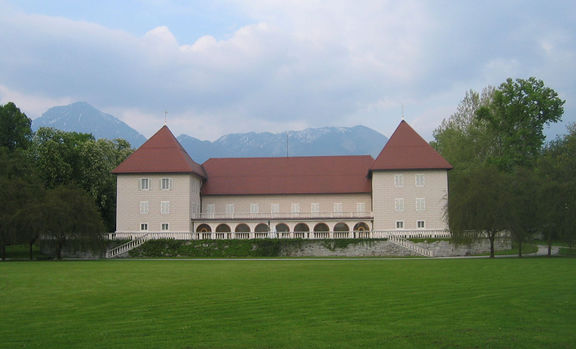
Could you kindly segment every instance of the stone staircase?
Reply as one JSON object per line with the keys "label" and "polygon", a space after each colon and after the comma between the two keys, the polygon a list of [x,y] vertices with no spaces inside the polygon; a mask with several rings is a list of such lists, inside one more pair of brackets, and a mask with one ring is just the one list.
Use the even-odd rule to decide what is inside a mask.
{"label": "stone staircase", "polygon": [[434,257],[433,251],[418,246],[410,241],[403,237],[392,235],[388,236],[388,241],[394,244],[409,250],[413,252],[422,256],[430,257]]}
{"label": "stone staircase", "polygon": [[113,258],[118,257],[123,254],[128,252],[131,250],[140,246],[150,239],[149,233],[144,235],[119,246],[113,248],[106,251],[106,258]]}

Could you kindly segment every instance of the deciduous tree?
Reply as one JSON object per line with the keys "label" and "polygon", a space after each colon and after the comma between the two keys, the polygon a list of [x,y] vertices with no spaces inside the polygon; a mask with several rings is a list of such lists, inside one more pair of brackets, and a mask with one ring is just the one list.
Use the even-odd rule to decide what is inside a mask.
{"label": "deciduous tree", "polygon": [[0,147],[5,147],[12,151],[19,148],[24,149],[28,148],[32,137],[31,120],[23,113],[18,109],[14,103],[10,102],[3,106],[0,105]]}
{"label": "deciduous tree", "polygon": [[491,103],[487,106],[482,106],[477,113],[479,119],[486,121],[489,130],[496,136],[495,141],[496,151],[491,158],[500,168],[508,171],[517,166],[533,167],[545,141],[543,130],[544,126],[554,122],[560,121],[564,111],[563,106],[565,101],[559,98],[557,92],[550,88],[545,86],[543,81],[532,77],[526,80],[520,79],[513,80],[509,78],[495,90]]}
{"label": "deciduous tree", "polygon": [[550,255],[552,241],[556,239],[563,240],[573,245],[576,239],[576,124],[570,124],[567,134],[551,142],[547,145],[539,159],[538,168],[538,176],[543,180],[538,200],[541,204],[540,216],[542,216],[542,230],[548,243],[548,250]]}
{"label": "deciduous tree", "polygon": [[453,240],[458,243],[466,243],[486,237],[490,243],[490,257],[494,257],[494,245],[499,233],[510,230],[510,210],[512,206],[512,198],[510,192],[508,175],[499,171],[493,167],[478,167],[466,172],[462,172],[451,178],[450,197],[448,206],[449,226]]}
{"label": "deciduous tree", "polygon": [[5,246],[19,242],[21,237],[15,229],[13,229],[12,220],[14,215],[29,204],[32,199],[36,199],[40,194],[42,187],[35,174],[34,168],[26,152],[19,149],[10,152],[7,147],[0,147],[0,253],[3,260],[5,259]]}
{"label": "deciduous tree", "polygon": [[434,141],[430,143],[435,149],[455,167],[456,171],[461,171],[470,167],[481,166],[486,160],[493,150],[493,137],[488,131],[488,125],[477,117],[477,112],[480,108],[489,106],[493,98],[494,91],[494,87],[487,87],[480,93],[473,90],[467,91],[465,96],[458,106],[457,111],[448,118],[443,120],[440,126],[433,131]]}
{"label": "deciduous tree", "polygon": [[42,236],[43,242],[54,248],[56,258],[61,260],[63,249],[75,250],[96,249],[100,248],[104,237],[104,226],[96,206],[86,192],[79,188],[74,186],[69,185],[67,186],[60,186],[48,191],[46,199],[43,205],[38,209],[42,212],[41,216],[44,221]]}
{"label": "deciduous tree", "polygon": [[110,231],[115,230],[116,188],[115,177],[111,174],[112,170],[122,162],[132,151],[128,142],[121,139],[111,141],[103,139],[95,140],[93,135],[73,132],[66,132],[49,128],[40,128],[35,135],[32,149],[39,174],[47,188],[53,188],[59,185],[76,184],[88,192],[96,204],[105,222],[106,228]]}

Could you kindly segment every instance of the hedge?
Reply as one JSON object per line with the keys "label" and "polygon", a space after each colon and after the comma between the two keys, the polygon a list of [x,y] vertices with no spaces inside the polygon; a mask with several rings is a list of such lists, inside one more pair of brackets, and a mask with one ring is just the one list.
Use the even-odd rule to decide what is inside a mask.
{"label": "hedge", "polygon": [[149,240],[139,247],[130,251],[129,254],[132,257],[218,257],[222,258],[231,257],[275,257],[279,256],[283,250],[300,249],[304,243],[313,241],[317,242],[321,242],[324,247],[332,251],[336,249],[345,249],[349,244],[372,243],[375,240],[342,239],[311,240],[295,239],[291,240],[281,239],[230,240],[185,240],[160,239],[156,240]]}

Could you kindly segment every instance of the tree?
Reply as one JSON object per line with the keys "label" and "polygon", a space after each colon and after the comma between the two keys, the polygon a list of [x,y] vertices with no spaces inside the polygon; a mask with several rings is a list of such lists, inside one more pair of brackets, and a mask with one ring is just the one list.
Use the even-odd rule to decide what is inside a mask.
{"label": "tree", "polygon": [[466,243],[485,238],[490,241],[490,257],[494,258],[494,246],[495,240],[501,232],[509,230],[510,226],[510,209],[512,205],[512,200],[509,188],[509,180],[508,175],[499,171],[495,167],[479,167],[466,172],[462,172],[451,178],[450,187],[450,197],[447,210],[449,226],[453,240],[457,243]]}
{"label": "tree", "polygon": [[465,170],[467,168],[483,164],[492,150],[493,144],[493,137],[488,131],[487,123],[477,118],[477,112],[480,108],[489,106],[493,98],[494,91],[494,87],[487,87],[480,93],[473,90],[467,91],[465,96],[458,106],[457,111],[448,118],[443,120],[440,126],[433,131],[434,141],[430,143],[438,152],[454,166],[457,171]]}
{"label": "tree", "polygon": [[557,239],[563,240],[572,244],[576,241],[576,179],[574,175],[576,171],[576,124],[570,124],[568,128],[568,134],[549,143],[544,149],[538,163],[538,175],[543,181],[538,199],[542,207],[540,214],[542,218],[542,230],[548,243],[548,250],[550,256],[552,240]]}
{"label": "tree", "polygon": [[66,132],[49,128],[40,128],[35,136],[32,149],[39,174],[47,188],[53,188],[59,185],[76,184],[86,191],[95,202],[105,222],[106,228],[109,232],[115,230],[116,208],[116,187],[115,176],[110,172],[132,153],[129,142],[121,139],[117,139],[112,141],[103,139],[95,140],[93,135],[73,132]]}
{"label": "tree", "polygon": [[5,147],[12,151],[19,148],[22,149],[26,149],[30,144],[32,135],[31,124],[31,120],[23,113],[18,109],[14,103],[10,102],[3,106],[0,105],[0,147]]}
{"label": "tree", "polygon": [[496,89],[490,105],[479,108],[476,114],[480,120],[486,121],[488,128],[496,137],[496,151],[491,160],[501,168],[508,171],[512,170],[515,166],[533,167],[544,143],[545,137],[543,133],[544,126],[552,122],[560,121],[564,111],[563,106],[565,101],[560,99],[554,90],[545,86],[543,82],[531,76],[528,80],[519,79],[513,80],[509,78]]}
{"label": "tree", "polygon": [[60,186],[48,191],[46,199],[41,207],[38,208],[41,212],[40,216],[44,223],[42,227],[42,241],[54,248],[55,257],[61,260],[63,248],[67,248],[71,250],[97,249],[101,247],[104,236],[104,226],[96,206],[86,192],[79,188],[72,185]]}
{"label": "tree", "polygon": [[10,152],[6,147],[0,147],[0,253],[3,261],[5,258],[5,246],[21,241],[20,231],[14,229],[12,220],[14,215],[20,210],[29,205],[32,199],[36,199],[41,193],[42,187],[34,171],[34,167],[27,153],[19,149]]}
{"label": "tree", "polygon": [[96,204],[105,223],[107,231],[115,231],[116,209],[116,177],[110,173],[115,168],[131,154],[132,150],[128,142],[121,139],[111,140],[100,139],[95,141],[91,140],[83,143],[80,147],[79,151],[81,160],[80,165],[78,182],[81,187],[88,192]]}
{"label": "tree", "polygon": [[[435,130],[432,145],[456,168],[449,173],[450,195],[448,214],[449,225],[455,229],[456,241],[464,236],[477,238],[486,233],[491,242],[497,232],[491,229],[497,225],[504,231],[510,232],[522,255],[522,244],[530,235],[546,226],[543,215],[542,201],[534,202],[536,197],[542,197],[552,208],[551,181],[543,183],[542,176],[534,173],[537,160],[541,153],[545,138],[543,132],[544,125],[561,120],[564,101],[560,99],[555,91],[545,86],[543,82],[534,78],[513,80],[509,79],[496,89],[484,89],[482,96],[472,90],[468,92],[455,113]],[[479,189],[475,176],[488,177],[487,171],[493,178],[494,184],[485,183],[485,189]],[[482,196],[490,192],[500,201],[488,205],[489,199]],[[486,202],[479,207],[469,198],[478,196],[479,202]],[[483,215],[487,222],[476,219]],[[459,221],[467,216],[468,222]],[[510,206],[500,206],[505,201]],[[499,212],[494,211],[493,207],[499,207]],[[499,188],[497,192],[492,192],[493,188]],[[463,226],[467,232],[463,235]],[[546,186],[546,192],[541,191]],[[505,216],[498,215],[505,212]]]}
{"label": "tree", "polygon": [[81,158],[80,149],[83,143],[90,141],[94,141],[94,137],[90,134],[62,131],[51,128],[40,128],[33,137],[32,151],[33,157],[40,177],[47,188],[53,188],[57,186],[77,182],[80,177],[81,165]]}
{"label": "tree", "polygon": [[16,243],[26,243],[29,247],[29,259],[33,261],[33,245],[41,238],[45,228],[46,217],[45,206],[43,195],[40,197],[36,197],[35,200],[29,200],[27,204],[17,211],[11,216],[10,225],[11,234],[14,238]]}
{"label": "tree", "polygon": [[535,199],[539,197],[542,187],[542,182],[533,169],[523,167],[519,167],[510,175],[509,188],[513,205],[508,209],[509,215],[509,225],[512,239],[515,241],[518,249],[518,256],[522,258],[522,251],[523,243],[541,229],[543,223],[542,218],[543,202]]}

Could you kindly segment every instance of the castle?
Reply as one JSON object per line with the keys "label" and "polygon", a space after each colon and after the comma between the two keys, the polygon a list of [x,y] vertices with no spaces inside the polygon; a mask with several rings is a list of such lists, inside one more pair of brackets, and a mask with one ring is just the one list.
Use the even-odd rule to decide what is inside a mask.
{"label": "castle", "polygon": [[168,128],[164,126],[113,171],[117,176],[117,229],[113,237],[133,239],[146,236],[146,239],[167,238],[186,240],[193,239],[316,238],[370,238],[394,236],[424,236],[447,235],[447,228],[444,213],[448,198],[447,172],[453,167],[405,122],[401,122],[375,160],[370,156],[330,156],[263,158],[212,158],[200,165],[192,160]]}

